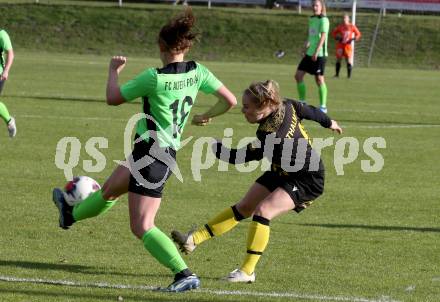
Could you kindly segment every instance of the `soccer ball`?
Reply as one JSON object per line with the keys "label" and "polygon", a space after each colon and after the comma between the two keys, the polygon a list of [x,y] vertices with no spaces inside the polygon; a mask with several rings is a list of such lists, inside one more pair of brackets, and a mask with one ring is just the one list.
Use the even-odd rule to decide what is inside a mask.
{"label": "soccer ball", "polygon": [[95,192],[102,188],[100,186],[94,179],[86,176],[80,176],[78,177],[74,177],[72,181],[70,181],[65,185],[65,189],[64,196],[66,203],[72,206],[80,203],[90,195]]}
{"label": "soccer ball", "polygon": [[276,58],[280,59],[284,57],[285,56],[285,52],[284,51],[280,49],[281,50],[277,50],[274,54]]}

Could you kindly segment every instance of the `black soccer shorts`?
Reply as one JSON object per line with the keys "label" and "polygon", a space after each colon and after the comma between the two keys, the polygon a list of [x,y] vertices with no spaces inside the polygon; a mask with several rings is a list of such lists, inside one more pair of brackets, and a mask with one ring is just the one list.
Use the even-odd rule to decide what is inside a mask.
{"label": "black soccer shorts", "polygon": [[[135,143],[131,158],[136,162],[138,161],[146,155],[148,155],[148,159],[142,159],[142,161],[145,161],[146,166],[137,172],[132,170],[130,178],[128,191],[137,194],[150,197],[161,198],[166,182],[172,173],[171,167],[170,167],[165,163],[159,160],[150,154],[150,150],[152,147],[154,141],[150,139],[149,143],[144,140]],[[176,156],[176,151],[169,147],[165,148],[160,148],[160,151],[171,157],[175,162]],[[135,140],[140,136],[136,135]]]}
{"label": "black soccer shorts", "polygon": [[0,95],[2,91],[5,83],[5,81],[0,81]]}
{"label": "black soccer shorts", "polygon": [[311,56],[306,55],[301,61],[297,69],[300,70],[304,71],[312,75],[322,75],[323,77],[325,70],[326,58],[324,57],[317,57],[317,61],[313,61]]}
{"label": "black soccer shorts", "polygon": [[323,169],[322,171],[310,172],[309,171],[303,172],[289,173],[286,174],[273,171],[267,171],[255,181],[262,185],[272,192],[279,187],[286,191],[292,199],[295,205],[294,211],[298,213],[311,205],[312,201],[319,197],[324,192],[324,177],[325,173]]}

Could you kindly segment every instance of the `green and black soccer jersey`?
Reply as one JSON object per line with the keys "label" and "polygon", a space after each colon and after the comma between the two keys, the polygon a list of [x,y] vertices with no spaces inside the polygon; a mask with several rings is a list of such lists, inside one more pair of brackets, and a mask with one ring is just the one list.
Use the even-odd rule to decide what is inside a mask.
{"label": "green and black soccer jersey", "polygon": [[328,57],[327,44],[329,28],[329,20],[326,16],[322,15],[316,16],[315,15],[309,18],[309,30],[308,37],[309,47],[306,53],[309,56],[313,56],[317,48],[322,33],[326,33],[326,38],[324,43],[318,53],[318,57]]}
{"label": "green and black soccer jersey", "polygon": [[156,131],[159,141],[161,147],[171,147],[175,149],[179,148],[181,135],[199,90],[207,94],[211,94],[218,90],[223,84],[204,66],[193,61],[172,63],[160,69],[150,68],[146,70],[133,79],[121,86],[121,93],[124,99],[128,102],[142,96],[143,111],[147,117],[138,120],[136,133],[148,142],[150,137],[149,131]]}
{"label": "green and black soccer jersey", "polygon": [[8,34],[5,30],[0,30],[0,73],[2,73],[4,69],[5,65],[5,55],[4,57],[5,51],[10,51],[8,50],[12,49],[12,46],[10,38]]}

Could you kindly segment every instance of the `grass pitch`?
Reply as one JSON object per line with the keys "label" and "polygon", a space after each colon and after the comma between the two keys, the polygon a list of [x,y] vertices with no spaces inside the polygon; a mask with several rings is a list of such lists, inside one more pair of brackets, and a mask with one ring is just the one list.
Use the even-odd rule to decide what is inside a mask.
{"label": "grass pitch", "polygon": [[[65,136],[76,136],[82,144],[79,166],[73,170],[75,175],[87,174],[103,183],[115,166],[114,160],[123,159],[123,132],[128,118],[141,109],[139,103],[112,108],[103,104],[108,57],[84,56],[16,52],[16,61],[1,97],[17,120],[18,136],[10,141],[4,128],[0,136],[0,276],[28,280],[22,283],[0,281],[0,301],[117,301],[120,296],[126,301],[438,301],[440,294],[439,158],[440,110],[438,99],[439,73],[432,71],[370,69],[354,69],[354,79],[331,79],[333,66],[328,66],[329,107],[331,117],[339,121],[344,128],[344,136],[355,137],[362,145],[366,138],[380,136],[386,140],[386,149],[378,149],[386,163],[379,173],[363,173],[360,160],[370,159],[361,151],[358,159],[344,168],[345,176],[337,176],[333,164],[334,146],[324,149],[323,154],[327,170],[326,191],[311,208],[298,215],[287,215],[273,221],[269,245],[257,268],[257,283],[250,285],[229,284],[218,280],[240,264],[244,256],[248,222],[243,222],[227,235],[206,243],[184,260],[201,277],[203,290],[180,295],[153,293],[148,287],[165,286],[172,280],[169,272],[154,261],[130,232],[126,196],[107,215],[78,223],[69,232],[57,228],[57,212],[51,201],[51,188],[65,184],[64,173],[54,165],[57,142]],[[202,181],[193,181],[190,161],[195,139],[202,136],[222,137],[224,128],[233,127],[235,144],[242,137],[254,135],[255,127],[246,123],[237,108],[205,127],[186,126],[184,137],[194,136],[193,141],[178,153],[178,162],[184,178],[183,185],[173,176],[167,185],[157,224],[166,234],[175,228],[186,230],[193,224],[201,224],[222,209],[238,200],[261,172],[239,173],[232,165],[227,172],[218,172],[218,161],[211,169],[201,171]],[[296,97],[293,81],[294,65],[237,64],[212,62],[206,64],[238,96],[251,81],[271,78],[279,81],[283,96]],[[103,171],[92,173],[83,171],[83,160],[91,159],[83,147],[92,136],[108,138],[108,149],[101,149],[107,160]],[[130,57],[121,81],[127,80],[146,67],[160,64],[157,60]],[[191,114],[205,111],[215,100],[201,94]],[[313,137],[329,137],[334,134],[307,121],[305,126]],[[311,79],[307,77],[308,103],[317,104],[317,89]],[[75,286],[29,282],[38,279],[75,281]],[[138,287],[130,289],[95,287],[100,282]]]}
{"label": "grass pitch", "polygon": [[[129,55],[157,57],[157,34],[165,21],[178,12],[182,11],[182,7],[169,4],[125,3],[122,9],[117,6],[117,1],[86,1],[40,0],[38,5],[32,0],[0,0],[0,9],[2,13],[2,28],[6,29],[11,37],[14,48],[23,50],[108,55],[116,53]],[[204,6],[195,6],[194,11],[197,21],[197,31],[202,34],[200,43],[196,43],[189,54],[196,58],[211,61],[286,64],[295,65],[300,59],[302,46],[306,38],[306,30],[311,12],[306,10],[301,16],[292,10],[270,10],[259,8],[242,8],[214,7],[209,10]],[[362,33],[362,39],[356,43],[356,65],[386,68],[395,67],[440,70],[440,16],[421,15],[417,16],[396,14],[387,11],[386,18],[381,19],[380,26],[376,30],[379,12],[358,12],[356,19],[357,25]],[[328,13],[332,30],[341,21],[341,11],[330,9]],[[328,38],[329,61],[334,62],[335,40]],[[279,49],[285,50],[286,55],[281,59],[277,59],[273,53]]]}

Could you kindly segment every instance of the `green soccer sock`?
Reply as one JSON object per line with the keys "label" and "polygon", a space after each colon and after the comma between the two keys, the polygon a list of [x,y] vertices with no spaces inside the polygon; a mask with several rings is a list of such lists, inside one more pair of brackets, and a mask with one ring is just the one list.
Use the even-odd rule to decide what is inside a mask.
{"label": "green soccer sock", "polygon": [[327,87],[325,83],[321,83],[323,84],[319,85],[319,90],[320,106],[326,108],[327,106]]}
{"label": "green soccer sock", "polygon": [[188,268],[171,239],[167,236],[157,227],[153,227],[153,228],[149,230],[143,235],[142,240],[144,244],[145,249],[157,260],[163,265],[171,270],[175,274],[176,274]]}
{"label": "green soccer sock", "polygon": [[10,115],[6,106],[4,103],[0,102],[0,117],[5,121],[3,122],[8,123],[11,119]]}
{"label": "green soccer sock", "polygon": [[304,82],[298,82],[297,84],[297,88],[300,102],[301,101],[305,101],[306,99],[306,86]]}
{"label": "green soccer sock", "polygon": [[72,213],[75,221],[79,221],[88,218],[94,217],[104,213],[114,206],[117,200],[108,201],[104,199],[102,194],[102,190],[98,190],[100,191],[95,192],[88,197],[81,203],[74,206]]}

